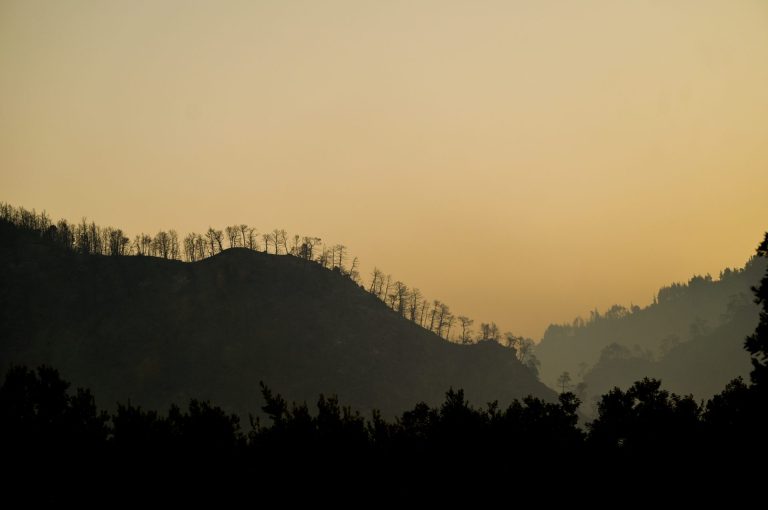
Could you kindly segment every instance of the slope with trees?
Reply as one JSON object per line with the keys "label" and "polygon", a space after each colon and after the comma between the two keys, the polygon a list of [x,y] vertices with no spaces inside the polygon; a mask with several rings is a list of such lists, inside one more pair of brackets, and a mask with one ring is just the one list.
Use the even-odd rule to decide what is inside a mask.
{"label": "slope with trees", "polygon": [[725,269],[716,280],[708,276],[694,276],[685,284],[675,284],[661,289],[651,305],[643,308],[615,305],[602,314],[595,310],[587,320],[578,318],[571,324],[549,326],[540,344],[535,346],[535,354],[541,362],[541,378],[552,387],[558,387],[558,378],[566,371],[573,380],[570,387],[588,402],[615,386],[625,387],[644,376],[656,377],[664,380],[667,388],[684,394],[692,393],[698,398],[708,399],[734,377],[748,375],[750,368],[749,357],[742,347],[741,339],[756,327],[759,308],[753,303],[751,287],[757,284],[768,266],[764,257],[752,257],[742,269]]}
{"label": "slope with trees", "polygon": [[[45,211],[38,212],[0,202],[0,219],[58,246],[63,250],[84,255],[103,255],[113,257],[139,256],[191,262],[197,262],[216,255],[227,249],[237,248],[298,258],[336,272],[362,286],[402,317],[448,341],[465,344],[492,340],[512,349],[521,343],[512,333],[505,333],[503,340],[495,323],[481,323],[479,333],[471,329],[474,321],[465,316],[457,316],[445,302],[427,299],[418,288],[412,288],[375,267],[371,273],[369,285],[363,285],[359,258],[351,256],[347,245],[326,243],[319,237],[295,234],[291,237],[285,229],[276,229],[260,235],[257,228],[244,224],[229,225],[223,230],[210,227],[203,234],[191,232],[182,238],[175,230],[160,231],[153,235],[142,233],[131,239],[122,229],[101,226],[84,218],[77,222],[69,222],[65,218],[54,223]],[[538,363],[531,349],[524,353],[517,352],[518,358],[537,375]],[[531,339],[523,339],[528,344],[533,344]]]}
{"label": "slope with trees", "polygon": [[[241,413],[257,408],[260,379],[281,389],[290,400],[305,401],[322,392],[331,392],[363,411],[376,407],[389,416],[419,401],[438,402],[447,386],[462,387],[471,399],[482,402],[498,399],[504,403],[530,394],[552,400],[554,396],[518,358],[518,352],[490,340],[466,346],[450,342],[404,318],[398,306],[388,307],[337,267],[343,256],[340,249],[330,250],[337,263],[333,268],[299,256],[277,256],[236,246],[190,264],[169,258],[109,256],[74,251],[36,229],[0,221],[0,364],[53,365],[77,385],[93,388],[105,407],[127,399],[159,409],[192,396],[214,400],[230,410]],[[218,251],[219,235],[212,235],[207,242]],[[278,254],[286,249],[282,234],[278,235]],[[173,235],[169,235],[169,254],[174,252]]]}

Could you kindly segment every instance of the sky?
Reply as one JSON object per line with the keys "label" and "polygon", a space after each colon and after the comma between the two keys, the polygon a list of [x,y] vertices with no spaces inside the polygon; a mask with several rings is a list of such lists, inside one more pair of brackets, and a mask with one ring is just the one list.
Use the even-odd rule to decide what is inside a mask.
{"label": "sky", "polygon": [[245,222],[265,231],[280,228],[344,244],[361,260],[365,280],[375,266],[480,323],[495,321],[502,330],[539,339],[549,323],[562,323],[615,304],[647,306],[660,286],[744,264],[768,228],[768,8],[766,0],[550,1],[384,1],[156,1],[0,1],[0,200],[73,220],[84,217],[134,233],[174,228],[181,233]]}

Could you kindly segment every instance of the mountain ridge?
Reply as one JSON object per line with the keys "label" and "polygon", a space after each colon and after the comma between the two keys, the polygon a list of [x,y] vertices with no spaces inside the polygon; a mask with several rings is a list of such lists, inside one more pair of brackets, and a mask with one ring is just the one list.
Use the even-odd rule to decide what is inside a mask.
{"label": "mountain ridge", "polygon": [[556,396],[516,359],[514,351],[491,341],[468,346],[451,343],[407,320],[350,279],[310,261],[291,256],[266,254],[242,248],[229,249],[201,261],[190,263],[142,256],[114,257],[71,253],[6,222],[0,228],[2,265],[0,291],[0,361],[5,369],[9,364],[52,364],[77,385],[91,386],[107,405],[133,398],[137,403],[157,409],[193,397],[210,399],[239,414],[257,413],[261,403],[257,384],[262,380],[290,400],[313,401],[318,393],[337,394],[341,402],[368,412],[376,407],[386,414],[395,414],[421,401],[439,403],[448,387],[462,387],[473,402],[499,401],[504,403],[530,394],[551,400]]}
{"label": "mountain ridge", "polygon": [[661,288],[652,304],[642,308],[635,306],[628,309],[616,304],[603,314],[594,311],[588,320],[577,319],[571,324],[552,324],[534,350],[542,363],[541,372],[543,381],[554,387],[559,374],[569,372],[571,386],[589,406],[592,397],[598,396],[616,386],[626,388],[639,378],[647,376],[661,379],[665,388],[680,394],[691,394],[702,399],[710,398],[732,379],[740,376],[746,378],[751,370],[750,356],[744,349],[744,338],[759,322],[759,307],[754,301],[752,288],[758,285],[768,266],[764,257],[751,257],[742,268],[723,270],[717,280],[709,276],[694,276],[686,283],[676,283]]}

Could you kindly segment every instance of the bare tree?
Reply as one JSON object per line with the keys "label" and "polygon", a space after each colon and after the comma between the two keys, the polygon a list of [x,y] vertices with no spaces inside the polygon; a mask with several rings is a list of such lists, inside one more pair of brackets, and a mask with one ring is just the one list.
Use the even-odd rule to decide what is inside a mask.
{"label": "bare tree", "polygon": [[354,257],[350,269],[347,274],[350,279],[355,282],[359,284],[360,280],[360,275],[358,269],[358,257]]}
{"label": "bare tree", "polygon": [[450,341],[450,334],[452,326],[455,322],[456,318],[453,314],[449,314],[445,322],[446,322],[446,334],[445,338]]}
{"label": "bare tree", "polygon": [[143,249],[144,256],[145,255],[151,255],[152,253],[152,238],[150,235],[146,234],[142,234],[141,237],[141,242]]}
{"label": "bare tree", "polygon": [[489,340],[498,342],[500,338],[499,328],[493,322],[489,324],[485,323],[481,323],[481,340],[485,341],[489,341]]}
{"label": "bare tree", "polygon": [[447,324],[447,319],[451,316],[448,305],[441,303],[438,308],[437,331],[438,336],[442,336],[443,329]]}
{"label": "bare tree", "polygon": [[389,293],[391,279],[391,275],[387,275],[386,278],[380,297],[383,301],[385,301]]}
{"label": "bare tree", "polygon": [[96,222],[92,222],[88,227],[88,235],[87,233],[89,239],[90,253],[95,254],[103,254],[104,252],[101,233],[100,232],[100,228],[94,223]]}
{"label": "bare tree", "polygon": [[421,307],[421,312],[419,322],[420,327],[424,327],[425,323],[425,317],[427,313],[429,306],[428,300],[424,299],[422,302]]}
{"label": "bare tree", "polygon": [[223,231],[211,228],[210,227],[206,233],[207,242],[210,250],[209,255],[212,256],[219,252],[223,251]]}
{"label": "bare tree", "polygon": [[201,260],[205,258],[206,254],[206,250],[207,244],[205,239],[202,235],[196,234],[194,241],[196,257],[197,260]]}
{"label": "bare tree", "polygon": [[216,232],[212,227],[208,227],[210,228],[206,232],[206,237],[209,249],[209,256],[215,255],[216,251],[216,241],[217,237]]}
{"label": "bare tree", "polygon": [[323,246],[322,252],[321,253],[318,259],[318,261],[323,268],[328,268],[331,260],[331,254],[330,254],[327,246]]}
{"label": "bare tree", "polygon": [[102,248],[102,253],[107,255],[111,255],[110,247],[111,235],[112,227],[108,227],[104,228],[98,227],[97,231],[100,238],[100,244]]}
{"label": "bare tree", "polygon": [[269,244],[273,241],[273,237],[272,234],[266,233],[262,235],[262,238],[264,242],[264,246],[265,246],[264,252],[267,253],[269,252]]}
{"label": "bare tree", "polygon": [[[332,264],[337,267],[343,272],[344,268],[344,261],[346,257],[345,250],[346,250],[346,246],[339,244],[334,246],[334,252],[335,256]],[[338,262],[336,259],[337,256]]]}
{"label": "bare tree", "polygon": [[158,232],[153,240],[153,249],[154,255],[166,259],[170,258],[171,250],[171,239],[170,234],[164,231]]}
{"label": "bare tree", "polygon": [[139,256],[144,255],[142,248],[141,239],[141,235],[136,235],[134,239],[133,244],[132,250],[135,255]]}
{"label": "bare tree", "polygon": [[106,230],[108,237],[108,253],[112,256],[121,256],[125,255],[130,242],[128,238],[124,236],[123,231],[120,229],[107,228]]}
{"label": "bare tree", "polygon": [[409,319],[414,322],[418,322],[418,316],[419,304],[421,303],[422,297],[421,293],[418,288],[414,288],[410,293],[408,297],[408,311]]}
{"label": "bare tree", "polygon": [[174,260],[180,260],[180,250],[178,236],[177,232],[175,230],[171,229],[168,233],[170,240],[170,258]]}
{"label": "bare tree", "polygon": [[474,322],[473,320],[465,316],[459,316],[458,319],[462,329],[461,333],[460,340],[462,344],[470,344],[472,339],[471,336],[471,327]]}
{"label": "bare tree", "polygon": [[382,271],[375,267],[374,268],[371,275],[371,283],[368,291],[378,297],[382,287],[384,275]]}
{"label": "bare tree", "polygon": [[285,254],[289,254],[288,239],[288,234],[285,229],[281,229],[280,232],[280,236]]}
{"label": "bare tree", "polygon": [[565,371],[559,376],[557,380],[557,384],[561,389],[561,393],[565,393],[567,388],[571,387],[571,377],[569,372]]}
{"label": "bare tree", "polygon": [[240,225],[235,225],[233,226],[229,226],[225,227],[226,236],[229,244],[229,248],[233,248],[238,246],[239,242],[240,230]]}
{"label": "bare tree", "polygon": [[307,260],[314,260],[314,251],[317,246],[321,243],[321,239],[317,237],[312,237],[307,236],[303,237],[301,246],[299,249],[299,257],[303,258]]}
{"label": "bare tree", "polygon": [[275,248],[275,255],[279,254],[280,248],[282,245],[286,254],[288,253],[287,232],[283,229],[274,229],[272,233],[272,240],[274,244]]}
{"label": "bare tree", "polygon": [[433,306],[431,311],[430,320],[430,324],[429,331],[434,331],[435,321],[439,308],[441,304],[438,300],[434,300],[433,302]]}
{"label": "bare tree", "polygon": [[193,232],[184,237],[183,241],[185,258],[189,262],[193,262],[197,260],[196,255],[195,244],[196,236]]}
{"label": "bare tree", "polygon": [[214,230],[214,237],[218,247],[219,251],[219,252],[223,251],[223,232],[220,230]]}
{"label": "bare tree", "polygon": [[248,244],[249,227],[245,224],[241,224],[237,226],[239,230],[241,242],[241,246],[247,248],[249,247]]}
{"label": "bare tree", "polygon": [[88,225],[85,217],[83,217],[80,224],[76,225],[76,237],[77,251],[83,254],[91,254],[91,247],[88,235]]}
{"label": "bare tree", "polygon": [[[247,237],[243,238],[247,240],[246,247],[252,250],[258,250],[258,233],[256,229],[248,227],[247,230]],[[243,227],[243,225],[240,226]]]}
{"label": "bare tree", "polygon": [[397,306],[395,307],[393,302],[393,307],[401,316],[405,317],[406,308],[406,304],[408,289],[406,285],[400,281],[396,281],[394,285],[394,293],[396,300]]}

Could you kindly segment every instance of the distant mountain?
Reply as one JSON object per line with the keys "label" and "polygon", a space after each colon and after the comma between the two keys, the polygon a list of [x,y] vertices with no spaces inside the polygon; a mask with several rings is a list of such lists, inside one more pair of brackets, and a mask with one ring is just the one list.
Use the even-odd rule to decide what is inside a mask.
{"label": "distant mountain", "polygon": [[666,388],[680,394],[692,394],[698,399],[708,399],[720,392],[725,385],[737,376],[742,376],[747,380],[752,367],[748,353],[744,350],[744,339],[754,331],[759,319],[759,310],[750,303],[743,303],[732,311],[728,319],[708,333],[700,335],[688,341],[674,345],[668,350],[657,356],[640,355],[618,344],[613,344],[604,350],[598,363],[583,375],[588,404],[592,398],[605,393],[615,386],[627,388],[643,377],[659,378]]}
{"label": "distant mountain", "polygon": [[502,404],[529,394],[551,400],[556,396],[516,359],[515,352],[490,341],[468,346],[450,343],[402,317],[341,273],[292,256],[279,256],[235,248],[198,262],[190,263],[140,256],[79,255],[43,239],[39,234],[0,221],[0,369],[13,364],[51,364],[76,385],[91,387],[99,398],[99,405],[109,408],[117,401],[128,401],[161,410],[192,397],[211,400],[244,417],[260,410],[260,379],[290,400],[315,402],[318,393],[337,394],[341,402],[362,410],[379,409],[389,416],[412,407],[418,400],[438,404],[449,387],[463,388],[468,399],[479,404],[498,399]]}
{"label": "distant mountain", "polygon": [[751,287],[757,285],[766,271],[767,264],[765,258],[751,258],[742,269],[725,269],[716,281],[709,276],[695,276],[685,284],[674,284],[659,291],[654,303],[644,308],[634,307],[629,309],[616,305],[603,314],[595,313],[586,321],[578,319],[571,325],[551,325],[534,351],[541,362],[542,380],[555,388],[560,374],[565,371],[570,372],[573,386],[587,402],[615,386],[625,388],[644,376],[660,378],[665,387],[677,393],[692,394],[697,398],[709,398],[737,375],[747,377],[751,368],[749,355],[744,349],[744,338],[754,330],[759,320],[759,307],[754,303]]}

